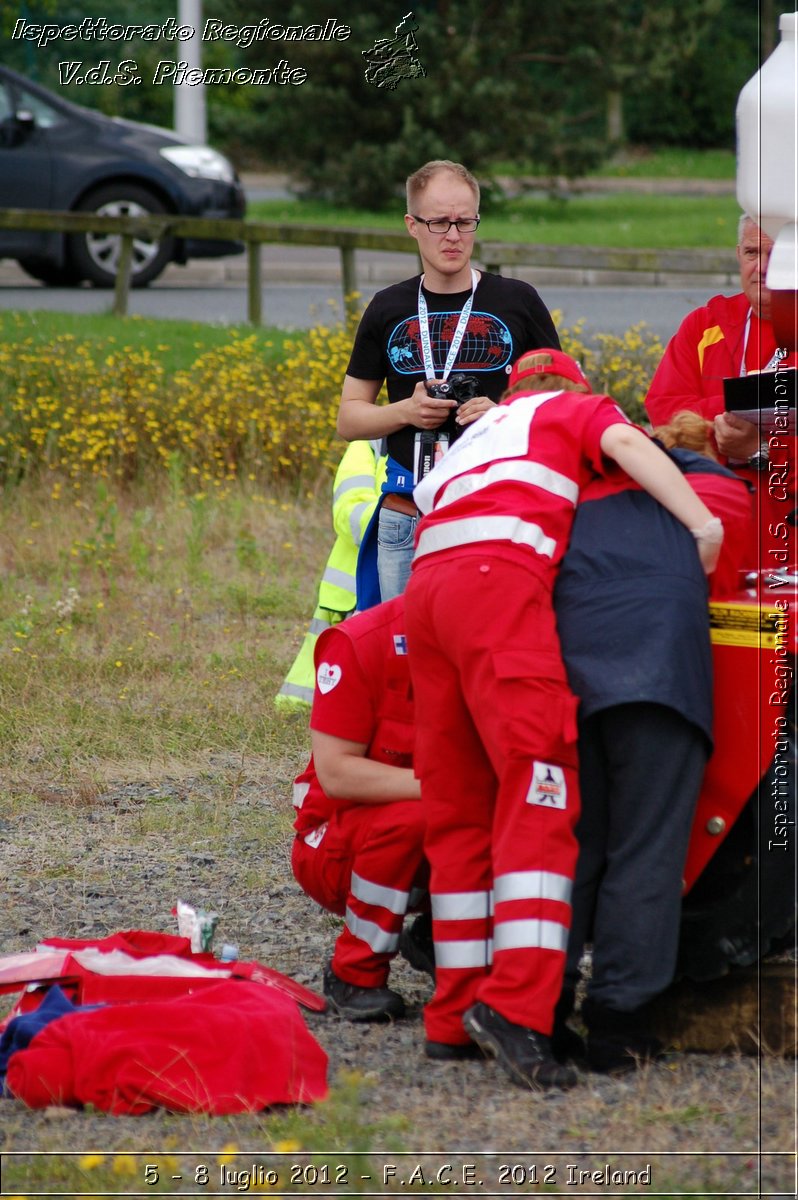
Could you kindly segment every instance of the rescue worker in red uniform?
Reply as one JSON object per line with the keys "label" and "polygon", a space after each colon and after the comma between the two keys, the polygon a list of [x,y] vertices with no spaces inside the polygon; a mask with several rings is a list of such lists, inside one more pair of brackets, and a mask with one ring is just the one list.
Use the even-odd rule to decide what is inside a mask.
{"label": "rescue worker in red uniform", "polygon": [[744,568],[795,569],[795,533],[790,521],[796,505],[794,436],[787,434],[763,438],[757,425],[725,410],[723,380],[798,366],[798,354],[777,345],[771,317],[772,291],[764,284],[774,241],[746,214],[739,221],[737,254],[743,291],[733,296],[718,295],[687,315],[668,345],[646,396],[646,408],[653,425],[665,424],[680,410],[691,409],[713,423],[714,440],[721,459],[753,487],[751,537]]}
{"label": "rescue worker in red uniform", "polygon": [[296,837],[292,852],[292,871],[303,890],[325,908],[344,917],[345,925],[325,973],[323,991],[331,1007],[346,1018],[365,1021],[403,1016],[405,1006],[401,995],[386,986],[390,964],[398,949],[405,913],[425,903],[428,872],[423,851],[423,818],[418,780],[414,777],[412,762],[414,726],[404,620],[404,600],[400,597],[354,616],[321,634],[315,648],[316,684],[311,716],[312,757],[307,769],[294,783]]}
{"label": "rescue worker in red uniform", "polygon": [[[436,987],[425,1013],[427,1053],[434,1058],[467,1056],[477,1048],[497,1058],[514,1082],[527,1087],[573,1086],[578,1077],[572,1066],[555,1061],[549,1039],[563,975],[570,920],[570,899],[577,849],[573,828],[579,813],[576,744],[576,702],[568,687],[558,643],[551,593],[581,490],[614,460],[693,531],[705,570],[713,569],[723,529],[667,456],[630,422],[609,397],[568,391],[569,384],[588,386],[578,364],[558,350],[529,351],[514,364],[506,399],[471,426],[415,490],[416,502],[423,513],[405,606],[416,715],[415,769],[421,779],[435,946]],[[532,395],[523,387],[525,378],[549,373],[557,371],[550,390]]]}

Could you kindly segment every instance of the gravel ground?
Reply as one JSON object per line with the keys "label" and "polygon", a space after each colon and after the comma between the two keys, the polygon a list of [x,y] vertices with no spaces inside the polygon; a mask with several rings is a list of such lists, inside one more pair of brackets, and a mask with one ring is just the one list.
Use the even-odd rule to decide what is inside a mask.
{"label": "gravel ground", "polygon": [[[352,1025],[332,1015],[308,1015],[308,1024],[329,1055],[331,1082],[359,1094],[335,1135],[326,1104],[307,1112],[303,1147],[329,1153],[366,1148],[376,1152],[411,1151],[403,1169],[429,1151],[432,1164],[476,1162],[485,1168],[484,1196],[503,1163],[537,1164],[539,1183],[545,1170],[563,1193],[662,1195],[667,1192],[794,1195],[795,1063],[784,1058],[671,1054],[663,1063],[618,1080],[588,1074],[570,1093],[531,1094],[513,1086],[493,1062],[432,1064],[422,1056],[422,1008],[430,993],[429,981],[399,960],[391,981],[409,1003],[409,1017],[393,1025]],[[171,909],[178,898],[221,914],[215,943],[236,942],[243,958],[255,958],[320,991],[322,969],[336,935],[337,922],[302,895],[290,876],[290,782],[296,764],[211,756],[192,774],[107,784],[102,790],[37,788],[8,796],[0,826],[0,867],[5,884],[0,895],[0,954],[29,949],[43,936],[99,936],[119,929],[142,928],[177,931]],[[230,1142],[249,1155],[272,1149],[275,1134],[264,1116],[211,1119],[158,1113],[134,1119],[54,1110],[31,1113],[13,1100],[0,1102],[0,1152],[100,1150],[106,1153],[130,1150],[217,1151]],[[567,1164],[600,1170],[610,1158],[621,1167],[652,1165],[652,1183],[614,1188],[604,1180],[575,1182]],[[532,1190],[506,1178],[510,1192]]]}

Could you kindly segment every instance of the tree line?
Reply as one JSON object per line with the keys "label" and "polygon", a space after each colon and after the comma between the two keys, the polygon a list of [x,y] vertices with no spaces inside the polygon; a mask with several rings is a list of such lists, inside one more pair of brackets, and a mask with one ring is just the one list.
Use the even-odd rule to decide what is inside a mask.
{"label": "tree line", "polygon": [[[627,145],[733,148],[736,95],[777,41],[778,12],[772,0],[560,0],[547,4],[518,0],[416,0],[412,11],[377,0],[335,18],[350,31],[345,37],[276,39],[242,34],[203,42],[203,66],[242,69],[239,78],[247,81],[284,58],[307,75],[300,86],[282,87],[230,82],[207,87],[209,139],[243,168],[283,169],[291,173],[303,191],[345,204],[376,208],[391,203],[405,176],[427,158],[446,157],[463,160],[487,181],[509,163],[551,179],[580,177]],[[45,47],[10,37],[16,20],[74,22],[92,14],[91,6],[71,0],[28,0],[0,17],[4,62],[78,102],[116,115],[171,126],[174,89],[150,83],[159,60],[180,58],[179,42],[102,43],[55,40]],[[88,64],[135,57],[144,80],[139,86],[58,86],[58,61],[84,59]],[[272,15],[284,27],[324,27],[332,15],[328,0],[290,0]],[[207,0],[202,16],[239,30],[258,24],[262,13],[247,0]],[[113,20],[120,24],[162,22],[177,8],[157,0],[115,0]],[[398,50],[398,75],[390,86],[365,72]]]}

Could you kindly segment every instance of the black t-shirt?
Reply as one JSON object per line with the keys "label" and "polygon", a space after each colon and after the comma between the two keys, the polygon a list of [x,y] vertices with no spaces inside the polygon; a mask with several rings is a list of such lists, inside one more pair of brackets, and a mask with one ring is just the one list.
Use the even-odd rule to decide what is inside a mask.
{"label": "black t-shirt", "polygon": [[[495,401],[503,394],[512,363],[527,350],[561,345],[549,313],[535,289],[525,282],[483,272],[476,287],[471,314],[452,371],[477,376],[482,393]],[[378,292],[363,314],[346,374],[358,379],[386,382],[390,403],[408,397],[425,374],[418,317],[419,275]],[[441,379],[448,351],[462,310],[470,295],[470,289],[456,293],[433,293],[424,289],[429,315],[430,338],[436,377]],[[412,470],[415,428],[408,427],[388,436],[388,452],[402,465]]]}

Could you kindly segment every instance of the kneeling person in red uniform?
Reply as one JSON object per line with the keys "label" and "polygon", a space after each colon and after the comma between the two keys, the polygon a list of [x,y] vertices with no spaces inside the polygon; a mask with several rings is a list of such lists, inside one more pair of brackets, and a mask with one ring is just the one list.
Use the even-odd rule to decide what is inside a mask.
{"label": "kneeling person in red uniform", "polygon": [[423,852],[423,821],[418,780],[413,775],[413,713],[404,625],[404,599],[399,596],[322,633],[315,648],[316,684],[311,716],[312,756],[308,768],[294,783],[297,834],[292,853],[292,869],[303,890],[325,908],[344,917],[345,925],[324,975],[324,993],[333,1010],[352,1020],[375,1020],[404,1015],[403,997],[386,986],[391,961],[397,951],[405,913],[425,900],[428,874]]}
{"label": "kneeling person in red uniform", "polygon": [[[405,601],[416,719],[415,767],[421,779],[435,947],[436,989],[424,1015],[430,1058],[461,1058],[477,1047],[496,1057],[515,1083],[529,1087],[572,1086],[578,1079],[572,1067],[555,1061],[549,1040],[564,970],[577,846],[573,830],[579,811],[576,745],[576,703],[565,678],[552,604],[552,590],[582,489],[616,462],[694,532],[703,564],[713,569],[723,529],[668,457],[631,423],[609,397],[576,393],[570,388],[590,389],[577,363],[557,350],[525,353],[513,366],[507,398],[470,427],[415,490],[416,503],[424,513]],[[550,389],[532,394],[525,379],[551,374]]]}

